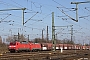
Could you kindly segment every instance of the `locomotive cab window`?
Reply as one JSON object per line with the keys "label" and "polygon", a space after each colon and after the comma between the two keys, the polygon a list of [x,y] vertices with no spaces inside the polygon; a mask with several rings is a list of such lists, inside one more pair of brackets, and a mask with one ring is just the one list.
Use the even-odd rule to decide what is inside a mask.
{"label": "locomotive cab window", "polygon": [[23,44],[27,44],[29,42],[25,41],[20,42]]}
{"label": "locomotive cab window", "polygon": [[17,43],[14,42],[10,43],[10,45],[17,45],[15,44]]}

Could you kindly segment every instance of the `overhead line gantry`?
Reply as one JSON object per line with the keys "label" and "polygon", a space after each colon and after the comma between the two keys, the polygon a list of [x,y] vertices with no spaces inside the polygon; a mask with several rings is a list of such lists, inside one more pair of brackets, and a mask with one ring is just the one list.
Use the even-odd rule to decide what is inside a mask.
{"label": "overhead line gantry", "polygon": [[76,9],[75,7],[76,13],[76,22],[78,22],[78,4],[86,3],[90,3],[90,1],[86,1],[84,2],[71,2],[71,4],[76,4]]}
{"label": "overhead line gantry", "polygon": [[27,8],[13,8],[11,9],[6,9],[0,10],[1,11],[5,11],[16,10],[22,10],[22,23],[24,26],[24,10]]}

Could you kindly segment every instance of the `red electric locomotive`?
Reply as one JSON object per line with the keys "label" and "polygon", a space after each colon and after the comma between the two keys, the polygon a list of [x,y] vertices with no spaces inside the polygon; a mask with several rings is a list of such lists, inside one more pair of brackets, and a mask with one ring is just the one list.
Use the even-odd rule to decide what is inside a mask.
{"label": "red electric locomotive", "polygon": [[41,44],[39,43],[29,43],[30,51],[40,51],[41,49]]}
{"label": "red electric locomotive", "polygon": [[17,42],[11,42],[8,48],[10,52],[14,52],[27,51],[36,51],[41,50],[41,44],[37,43],[24,42],[19,42],[15,41]]}

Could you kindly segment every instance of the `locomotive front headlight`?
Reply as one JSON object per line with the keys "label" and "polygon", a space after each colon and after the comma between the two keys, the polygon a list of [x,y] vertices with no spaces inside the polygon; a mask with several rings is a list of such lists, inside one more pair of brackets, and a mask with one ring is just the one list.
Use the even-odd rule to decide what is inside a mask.
{"label": "locomotive front headlight", "polygon": [[10,45],[9,47],[11,47]]}
{"label": "locomotive front headlight", "polygon": [[12,46],[15,47],[17,46]]}
{"label": "locomotive front headlight", "polygon": [[15,46],[8,46],[11,47],[17,47]]}

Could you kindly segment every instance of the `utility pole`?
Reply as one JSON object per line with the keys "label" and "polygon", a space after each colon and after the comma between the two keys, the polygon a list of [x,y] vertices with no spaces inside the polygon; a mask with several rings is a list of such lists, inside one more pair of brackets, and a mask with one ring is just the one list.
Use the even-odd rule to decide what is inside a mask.
{"label": "utility pole", "polygon": [[54,12],[52,12],[52,44],[53,44],[52,48],[54,52],[56,50],[56,46],[55,35],[55,31],[54,20]]}
{"label": "utility pole", "polygon": [[43,40],[43,29],[42,31],[42,42]]}
{"label": "utility pole", "polygon": [[23,8],[22,11],[22,23],[24,27],[24,10],[27,8]]}
{"label": "utility pole", "polygon": [[12,42],[12,30],[11,29],[9,30],[11,34],[11,39],[10,39]]}
{"label": "utility pole", "polygon": [[78,4],[76,4],[76,22],[78,22]]}
{"label": "utility pole", "polygon": [[47,43],[48,41],[48,25],[47,27]]}
{"label": "utility pole", "polygon": [[55,38],[57,41],[57,34],[55,34]]}
{"label": "utility pole", "polygon": [[72,26],[74,25],[71,25],[71,44],[73,40],[73,27]]}
{"label": "utility pole", "polygon": [[71,2],[71,4],[76,4],[76,9],[75,7],[76,13],[76,22],[78,22],[78,4],[85,3],[90,3],[90,1],[85,1],[87,2]]}
{"label": "utility pole", "polygon": [[20,41],[19,38],[20,40],[20,36],[18,31],[18,41]]}
{"label": "utility pole", "polygon": [[29,41],[29,34],[28,36],[28,43]]}
{"label": "utility pole", "polygon": [[18,29],[18,41],[20,41],[20,37],[19,28]]}

